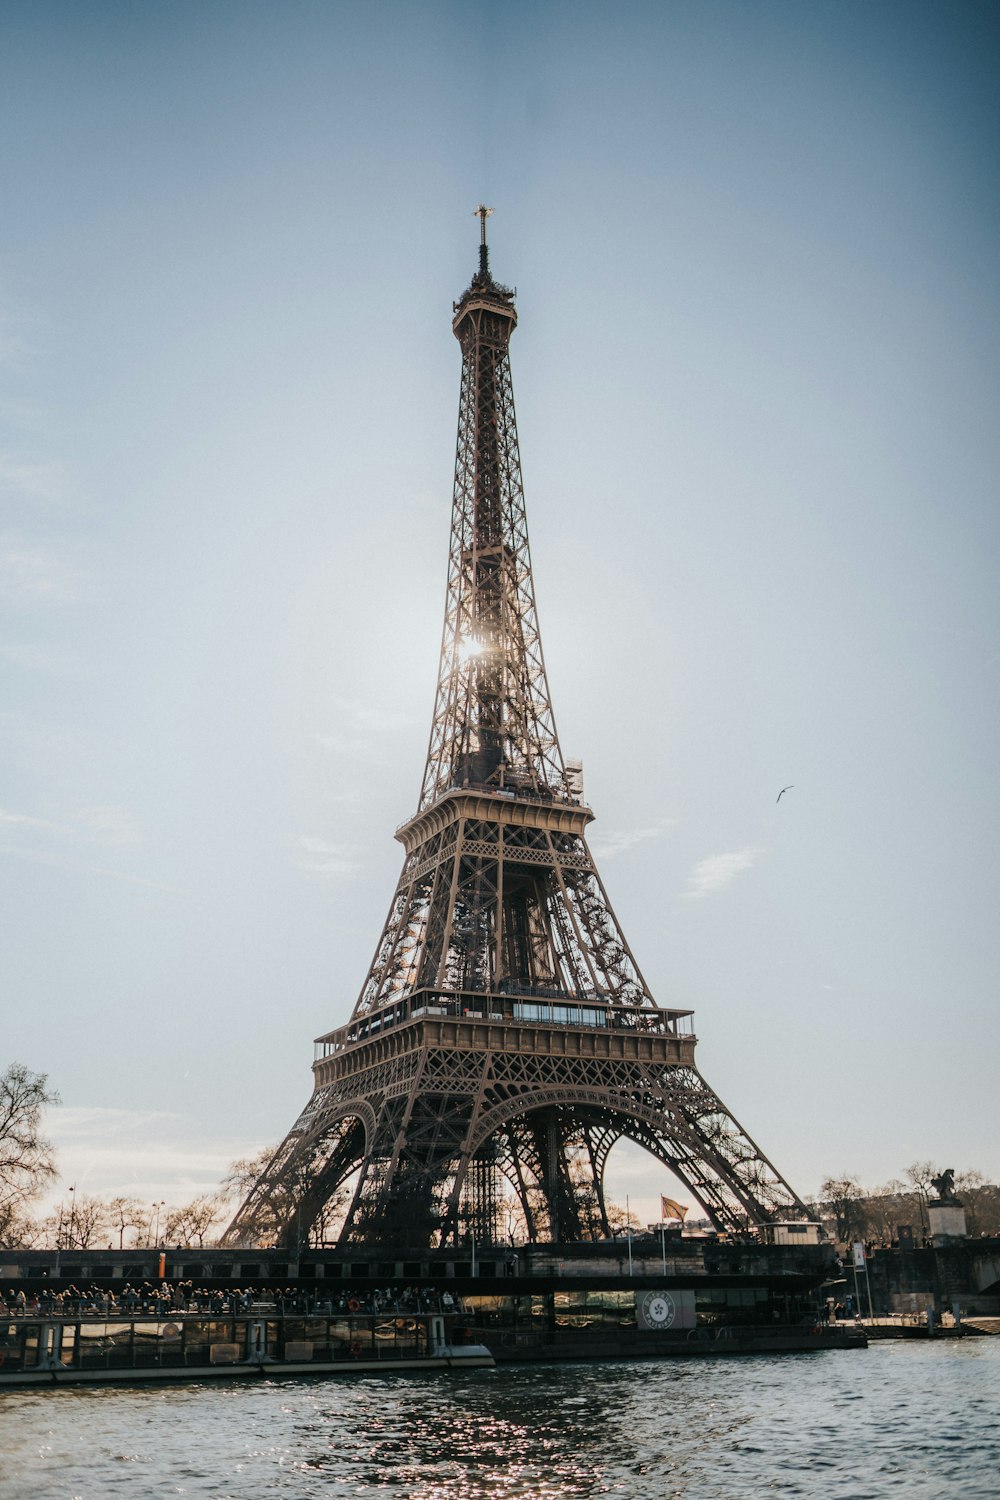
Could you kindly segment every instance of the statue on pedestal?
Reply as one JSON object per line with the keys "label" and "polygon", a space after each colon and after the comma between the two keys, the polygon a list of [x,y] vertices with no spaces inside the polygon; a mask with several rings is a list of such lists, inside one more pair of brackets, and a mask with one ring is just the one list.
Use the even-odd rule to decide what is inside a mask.
{"label": "statue on pedestal", "polygon": [[931,1240],[936,1249],[947,1246],[965,1238],[967,1231],[964,1205],[954,1192],[954,1169],[946,1169],[930,1181],[938,1196],[928,1202],[928,1217]]}
{"label": "statue on pedestal", "polygon": [[938,1202],[959,1205],[961,1201],[954,1193],[954,1169],[949,1168],[942,1171],[940,1175],[931,1179],[931,1186],[936,1190]]}

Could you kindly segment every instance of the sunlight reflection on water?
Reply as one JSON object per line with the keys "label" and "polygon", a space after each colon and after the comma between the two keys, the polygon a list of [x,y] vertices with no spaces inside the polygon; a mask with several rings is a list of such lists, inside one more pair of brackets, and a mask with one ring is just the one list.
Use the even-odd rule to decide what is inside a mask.
{"label": "sunlight reflection on water", "polygon": [[176,1496],[207,1500],[336,1500],[348,1496],[405,1497],[409,1500],[546,1500],[619,1495],[635,1500],[731,1500],[756,1495],[862,1500],[904,1495],[910,1500],[994,1500],[1000,1456],[1000,1341],[971,1340],[939,1345],[885,1344],[863,1351],[730,1359],[508,1368],[448,1375],[157,1387],[5,1392],[0,1410],[0,1495],[5,1500],[96,1500]]}

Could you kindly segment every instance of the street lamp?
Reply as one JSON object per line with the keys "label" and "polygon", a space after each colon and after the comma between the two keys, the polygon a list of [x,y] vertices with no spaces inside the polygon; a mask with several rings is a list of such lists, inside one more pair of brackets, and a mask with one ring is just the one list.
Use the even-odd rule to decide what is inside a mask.
{"label": "street lamp", "polygon": [[54,1265],[54,1274],[57,1279],[61,1272],[61,1268],[60,1259],[63,1246],[63,1233],[65,1214],[65,1209],[64,1204],[61,1200],[59,1210],[59,1218],[56,1239],[56,1251]]}
{"label": "street lamp", "polygon": [[153,1235],[154,1247],[158,1247],[159,1243],[159,1226],[160,1212],[161,1208],[165,1206],[165,1200],[154,1203],[153,1208],[155,1212]]}
{"label": "street lamp", "polygon": [[[73,1248],[74,1244],[75,1212],[75,1197],[71,1196],[70,1204],[69,1235],[69,1241],[68,1248]],[[75,1195],[75,1185],[71,1185],[68,1189],[70,1195]]]}

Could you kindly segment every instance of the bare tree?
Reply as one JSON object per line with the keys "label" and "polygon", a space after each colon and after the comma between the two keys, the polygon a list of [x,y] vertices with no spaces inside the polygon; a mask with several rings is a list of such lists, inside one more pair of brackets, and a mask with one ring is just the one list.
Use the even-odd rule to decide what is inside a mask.
{"label": "bare tree", "polygon": [[43,1224],[35,1220],[14,1201],[0,1203],[0,1249],[13,1249],[36,1247],[45,1237]]}
{"label": "bare tree", "polygon": [[277,1148],[273,1146],[267,1146],[251,1157],[238,1159],[231,1163],[220,1185],[219,1196],[227,1201],[238,1200],[242,1202],[253,1188],[274,1156]]}
{"label": "bare tree", "polygon": [[0,1232],[13,1240],[24,1234],[29,1221],[26,1206],[36,1199],[55,1175],[53,1147],[40,1130],[43,1109],[59,1102],[57,1094],[47,1088],[47,1076],[33,1072],[22,1064],[12,1062],[0,1076]]}
{"label": "bare tree", "polygon": [[139,1234],[147,1227],[148,1215],[145,1206],[135,1198],[124,1196],[115,1196],[107,1204],[107,1217],[111,1233],[118,1235],[118,1249],[125,1248],[124,1241],[130,1229],[135,1232],[134,1245],[138,1244]]}
{"label": "bare tree", "polygon": [[99,1197],[92,1196],[70,1189],[71,1199],[69,1207],[64,1204],[45,1218],[40,1225],[46,1243],[61,1249],[84,1249],[93,1248],[106,1239],[110,1231],[110,1224],[107,1201]]}
{"label": "bare tree", "polygon": [[922,1230],[925,1234],[929,1232],[928,1204],[934,1177],[938,1175],[939,1170],[931,1161],[918,1161],[911,1164],[905,1171],[905,1178],[911,1185],[914,1192],[920,1216]]}
{"label": "bare tree", "polygon": [[[237,1159],[231,1163],[220,1184],[218,1196],[222,1204],[226,1205],[230,1214],[244,1204],[274,1156],[277,1148],[273,1146],[265,1146],[252,1157]],[[244,1226],[254,1244],[273,1243],[278,1232],[279,1220],[273,1207],[268,1201],[263,1201],[256,1206],[253,1224]]]}
{"label": "bare tree", "polygon": [[641,1221],[636,1215],[619,1204],[609,1200],[606,1204],[607,1217],[613,1236],[620,1236],[630,1232],[634,1233],[642,1228]]}
{"label": "bare tree", "polygon": [[[280,1192],[273,1198],[266,1194],[258,1195],[252,1224],[244,1220],[243,1228],[257,1245],[274,1245],[285,1238],[298,1248],[323,1246],[336,1236],[350,1200],[350,1190],[344,1182],[319,1205],[311,1200],[311,1194],[322,1172],[322,1148],[318,1147],[311,1156],[299,1162],[294,1171],[286,1173]],[[234,1205],[243,1204],[264,1174],[278,1148],[269,1145],[252,1157],[240,1159],[231,1164],[220,1185],[219,1199],[222,1207],[231,1215]],[[299,1217],[303,1204],[306,1208],[305,1214]]]}
{"label": "bare tree", "polygon": [[989,1183],[979,1171],[970,1168],[957,1174],[955,1180],[956,1193],[965,1208],[967,1229],[969,1235],[1000,1235],[1000,1186]]}
{"label": "bare tree", "polygon": [[846,1176],[836,1179],[828,1178],[820,1184],[821,1199],[835,1221],[837,1240],[842,1243],[864,1238],[868,1227],[868,1219],[865,1207],[863,1190],[855,1178]]}
{"label": "bare tree", "polygon": [[108,1206],[105,1200],[78,1192],[75,1197],[74,1210],[70,1223],[71,1241],[68,1248],[85,1249],[95,1247],[107,1238],[109,1231]]}
{"label": "bare tree", "polygon": [[206,1238],[226,1213],[226,1201],[217,1194],[204,1194],[197,1197],[188,1204],[179,1208],[168,1210],[164,1227],[164,1240],[184,1248],[190,1248],[194,1245],[204,1249]]}
{"label": "bare tree", "polygon": [[901,1224],[914,1224],[920,1216],[914,1193],[908,1191],[905,1184],[900,1179],[890,1179],[890,1181],[865,1193],[863,1203],[869,1232],[878,1240],[889,1244],[895,1237]]}
{"label": "bare tree", "polygon": [[[854,1178],[827,1179],[821,1186],[822,1208],[836,1223],[837,1238],[842,1241],[872,1237],[889,1244],[895,1239],[901,1225],[910,1225],[926,1236],[929,1231],[928,1206],[934,1179],[938,1174],[933,1162],[914,1162],[905,1172],[905,1180],[893,1179],[883,1186],[866,1191]],[[954,1189],[965,1209],[968,1234],[973,1235],[1000,1233],[1000,1186],[988,1183],[979,1171],[969,1169],[955,1174]]]}
{"label": "bare tree", "polygon": [[349,1204],[351,1194],[346,1184],[342,1184],[337,1190],[324,1201],[314,1219],[308,1233],[308,1245],[313,1248],[319,1248],[334,1241]]}

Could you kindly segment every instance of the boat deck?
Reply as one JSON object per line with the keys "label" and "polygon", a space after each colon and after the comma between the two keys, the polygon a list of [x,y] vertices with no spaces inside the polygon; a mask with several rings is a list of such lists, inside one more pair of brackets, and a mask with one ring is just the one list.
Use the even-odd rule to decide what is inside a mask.
{"label": "boat deck", "polygon": [[284,1315],[270,1309],[239,1314],[207,1315],[174,1311],[168,1316],[111,1314],[48,1315],[36,1312],[5,1316],[0,1323],[0,1385],[43,1385],[219,1377],[379,1373],[493,1366],[493,1355],[482,1345],[450,1341],[450,1315],[393,1311],[316,1315]]}

